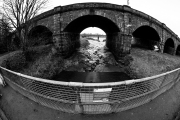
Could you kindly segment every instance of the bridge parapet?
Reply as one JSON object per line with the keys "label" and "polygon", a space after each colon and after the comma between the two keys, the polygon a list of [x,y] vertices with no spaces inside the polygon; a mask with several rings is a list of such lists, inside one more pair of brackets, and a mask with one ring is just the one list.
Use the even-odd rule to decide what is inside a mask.
{"label": "bridge parapet", "polygon": [[[128,12],[132,14],[136,15],[140,17],[142,17],[147,20],[151,21],[158,25],[162,27],[162,23],[156,19],[150,16],[149,15],[142,12],[134,9],[128,6],[124,5],[123,6],[119,5],[112,4],[108,3],[76,3],[78,4],[73,4],[64,6],[60,6],[56,7],[53,9],[36,16],[37,17],[32,18],[31,21],[34,22],[32,21],[37,21],[46,17],[48,17],[55,14],[65,12],[76,10],[85,9],[94,9],[92,8],[97,9],[95,8],[100,9],[114,10],[122,12]],[[165,29],[171,33],[175,36],[177,36],[173,31],[166,26],[163,28]]]}
{"label": "bridge parapet", "polygon": [[54,15],[54,9],[52,9],[50,10],[45,12],[40,14],[41,15],[38,15],[31,19],[30,22],[34,22],[42,19],[50,16]]}

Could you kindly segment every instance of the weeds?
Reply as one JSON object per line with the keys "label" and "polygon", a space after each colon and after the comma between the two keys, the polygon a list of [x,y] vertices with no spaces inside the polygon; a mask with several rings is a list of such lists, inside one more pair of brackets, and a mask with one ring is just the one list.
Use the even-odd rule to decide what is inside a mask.
{"label": "weeds", "polygon": [[48,79],[50,79],[55,75],[56,75],[62,71],[63,67],[63,59],[60,57],[58,57],[54,55],[50,52],[47,56],[38,57],[40,58],[35,61],[31,63],[30,67],[29,67],[22,72],[25,74],[27,74],[32,76],[37,77]]}
{"label": "weeds", "polygon": [[40,46],[42,47],[30,48],[26,54],[28,65],[28,67],[23,70],[22,73],[32,76],[37,77],[48,79],[50,79],[55,75],[61,72],[63,67],[63,63],[64,63],[62,58],[54,54],[53,54],[52,50],[52,46]]}
{"label": "weeds", "polygon": [[130,68],[131,74],[135,74],[137,77],[138,78],[148,77],[151,76],[163,73],[177,68],[180,67],[180,57],[176,56],[173,56],[168,54],[160,53],[148,50],[144,50],[136,48],[132,48],[131,53],[131,57],[132,55],[133,60],[130,65]]}
{"label": "weeds", "polygon": [[[74,63],[70,60],[69,59],[65,60],[59,56],[54,53],[51,45],[47,45],[49,46],[41,46],[37,47],[29,48],[27,52],[17,51],[8,54],[1,57],[0,62],[1,66],[2,66],[15,71],[32,76],[37,77],[48,79],[52,79],[55,75],[59,74],[62,70],[66,68],[70,65],[76,63]],[[147,77],[163,73],[180,67],[180,57],[156,52],[148,50],[144,50],[136,48],[132,48],[131,53],[127,59],[129,59],[125,61],[130,61],[126,67],[121,66],[119,67],[123,68],[126,73],[134,79],[139,78]]]}
{"label": "weeds", "polygon": [[26,64],[26,59],[23,52],[21,51],[16,51],[5,55],[1,57],[0,62],[0,64],[1,66],[14,71],[19,71],[23,69]]}

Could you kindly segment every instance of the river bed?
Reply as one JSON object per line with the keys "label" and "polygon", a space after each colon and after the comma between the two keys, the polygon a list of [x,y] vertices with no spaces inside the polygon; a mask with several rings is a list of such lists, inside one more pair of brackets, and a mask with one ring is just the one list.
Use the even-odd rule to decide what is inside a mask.
{"label": "river bed", "polygon": [[[84,41],[81,41],[81,46],[73,56],[65,61],[65,69],[59,74],[53,77],[53,79],[60,81],[73,82],[95,83],[111,82],[115,82],[132,79],[123,71],[123,68],[120,68],[117,63],[112,54],[105,45],[105,42],[101,41],[99,41],[84,39]],[[87,45],[82,45],[82,44],[86,44]]]}

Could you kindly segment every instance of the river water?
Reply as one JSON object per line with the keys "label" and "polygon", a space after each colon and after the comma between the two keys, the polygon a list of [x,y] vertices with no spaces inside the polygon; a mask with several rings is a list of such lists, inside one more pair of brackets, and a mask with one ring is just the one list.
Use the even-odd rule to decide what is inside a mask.
{"label": "river water", "polygon": [[74,82],[93,83],[115,82],[132,79],[123,71],[123,68],[118,67],[118,65],[112,54],[105,46],[105,42],[101,41],[96,41],[84,39],[86,40],[82,41],[81,42],[81,46],[79,50],[70,58],[66,60],[65,64],[65,69],[59,74],[53,77],[55,78],[52,78],[59,81]]}

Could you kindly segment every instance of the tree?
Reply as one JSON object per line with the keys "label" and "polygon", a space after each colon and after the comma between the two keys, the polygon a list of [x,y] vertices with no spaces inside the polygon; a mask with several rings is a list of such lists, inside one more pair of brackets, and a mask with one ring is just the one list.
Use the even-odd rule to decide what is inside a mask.
{"label": "tree", "polygon": [[12,29],[6,18],[5,18],[3,14],[0,14],[0,52],[6,52],[8,49],[8,44],[10,40],[9,38],[11,34]]}
{"label": "tree", "polygon": [[0,40],[1,40],[7,36],[8,36],[9,32],[10,34],[11,29],[10,25],[3,15],[0,15]]}
{"label": "tree", "polygon": [[44,6],[45,8],[45,6],[48,1],[49,0],[2,0],[3,2],[2,8],[3,12],[3,13],[8,21],[10,22],[12,26],[16,29],[17,35],[21,42],[21,46],[22,48],[26,48],[26,44],[28,31],[29,23],[30,19],[31,19],[37,15]]}

